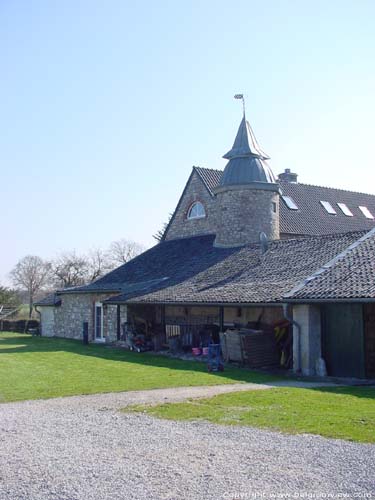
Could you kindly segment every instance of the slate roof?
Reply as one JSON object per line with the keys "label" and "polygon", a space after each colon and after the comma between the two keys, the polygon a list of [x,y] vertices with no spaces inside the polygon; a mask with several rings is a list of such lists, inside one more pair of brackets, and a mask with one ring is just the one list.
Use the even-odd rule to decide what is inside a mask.
{"label": "slate roof", "polygon": [[333,259],[289,293],[286,296],[292,301],[296,300],[300,302],[301,300],[314,301],[336,299],[375,299],[375,229],[374,229]]}
{"label": "slate roof", "polygon": [[225,168],[219,185],[224,186],[240,184],[253,184],[255,188],[261,189],[264,183],[274,185],[274,189],[278,189],[274,175],[270,167],[266,161],[270,157],[261,150],[249,123],[244,115],[241,121],[232,149],[222,157],[229,160]]}
{"label": "slate roof", "polygon": [[39,300],[32,305],[36,306],[57,306],[61,305],[61,300],[56,296],[55,292],[50,294],[49,294],[45,297],[43,299]]}
{"label": "slate roof", "polygon": [[[280,232],[297,236],[304,235],[321,235],[351,231],[370,230],[375,227],[375,220],[366,219],[358,207],[366,206],[375,217],[375,195],[361,193],[326,187],[317,186],[300,183],[279,182],[283,194],[292,197],[299,209],[291,211],[281,199],[280,204]],[[219,170],[214,170],[198,167],[194,167],[212,194],[215,187],[219,186],[223,172]],[[330,202],[338,214],[330,216],[320,203],[321,200]],[[345,216],[336,203],[345,203],[353,213],[353,217]]]}
{"label": "slate roof", "polygon": [[212,196],[214,194],[213,189],[218,186],[219,186],[223,173],[223,171],[214,169],[211,169],[199,167],[193,167],[194,169],[199,175],[203,181]]}
{"label": "slate roof", "polygon": [[239,304],[276,303],[282,301],[284,295],[294,287],[361,237],[364,232],[291,240],[270,241],[268,251],[262,255],[260,244],[253,244],[238,248],[213,248],[214,235],[164,241],[85,288],[83,291],[91,292],[118,287],[122,292],[106,301],[112,303],[128,302],[132,303],[173,304]]}
{"label": "slate roof", "polygon": [[[280,201],[280,232],[299,235],[303,234],[307,235],[328,234],[336,232],[353,231],[365,229],[370,230],[375,227],[375,221],[366,218],[358,207],[365,206],[369,209],[373,216],[375,216],[375,195],[347,191],[339,189],[296,183],[281,182],[280,184],[283,194],[292,197],[298,207],[298,210],[290,210],[283,201]],[[337,212],[337,215],[330,215],[321,205],[320,200],[330,202]],[[343,214],[336,203],[345,203],[353,214],[353,217],[349,217]]]}

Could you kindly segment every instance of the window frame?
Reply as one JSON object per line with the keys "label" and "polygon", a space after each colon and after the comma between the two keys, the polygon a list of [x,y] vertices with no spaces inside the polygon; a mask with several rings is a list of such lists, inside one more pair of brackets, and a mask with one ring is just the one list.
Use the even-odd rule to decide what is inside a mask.
{"label": "window frame", "polygon": [[300,209],[292,197],[288,195],[281,195],[281,197],[283,200],[283,201],[289,210],[293,210],[295,211]]}
{"label": "window frame", "polygon": [[329,201],[321,200],[320,201],[321,206],[326,210],[326,212],[330,215],[337,215],[337,213],[335,209],[332,204]]}
{"label": "window frame", "polygon": [[373,215],[367,206],[361,205],[362,206],[358,206],[358,207],[363,215],[364,215],[366,219],[370,220],[374,220],[374,216]]}
{"label": "window frame", "polygon": [[[189,220],[194,220],[206,218],[207,216],[206,210],[204,205],[201,201],[197,200],[196,199],[189,207],[187,213],[186,219]],[[203,214],[201,215],[197,215],[191,216],[191,213],[195,206],[199,206],[202,207],[203,211]]]}
{"label": "window frame", "polygon": [[342,202],[337,202],[337,205],[340,209],[343,214],[348,217],[353,217],[354,215],[346,204]]}

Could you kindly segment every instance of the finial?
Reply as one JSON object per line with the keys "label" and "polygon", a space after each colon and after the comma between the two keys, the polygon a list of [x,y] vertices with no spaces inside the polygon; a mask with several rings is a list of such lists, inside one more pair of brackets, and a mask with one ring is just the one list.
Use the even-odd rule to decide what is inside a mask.
{"label": "finial", "polygon": [[238,94],[234,95],[235,100],[236,99],[238,99],[242,100],[243,108],[243,115],[245,118],[245,102],[244,95],[242,94]]}

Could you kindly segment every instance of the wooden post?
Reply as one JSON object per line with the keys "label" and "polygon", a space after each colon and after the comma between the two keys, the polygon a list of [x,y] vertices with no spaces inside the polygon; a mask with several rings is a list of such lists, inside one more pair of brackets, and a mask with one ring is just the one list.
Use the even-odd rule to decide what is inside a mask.
{"label": "wooden post", "polygon": [[118,303],[117,308],[117,340],[119,341],[121,337],[121,319],[120,310],[120,306]]}
{"label": "wooden post", "polygon": [[165,305],[161,305],[161,321],[163,336],[163,343],[167,342],[166,341],[166,329],[165,312]]}
{"label": "wooden post", "polygon": [[220,307],[219,310],[219,320],[220,332],[224,332],[224,307]]}

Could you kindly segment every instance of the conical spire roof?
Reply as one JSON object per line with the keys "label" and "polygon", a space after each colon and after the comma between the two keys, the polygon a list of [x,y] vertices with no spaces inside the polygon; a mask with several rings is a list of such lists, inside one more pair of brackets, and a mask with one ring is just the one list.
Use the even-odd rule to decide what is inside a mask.
{"label": "conical spire roof", "polygon": [[265,184],[269,184],[268,189],[273,189],[273,185],[277,186],[275,176],[266,161],[270,158],[260,147],[256,139],[253,131],[244,113],[232,149],[222,157],[229,160],[225,168],[221,181],[220,186],[244,184],[250,184],[254,187],[260,187]]}
{"label": "conical spire roof", "polygon": [[262,151],[256,139],[253,131],[249,123],[244,115],[239,127],[232,149],[227,153],[222,158],[229,159],[236,157],[253,156],[264,160],[271,159],[268,155]]}

